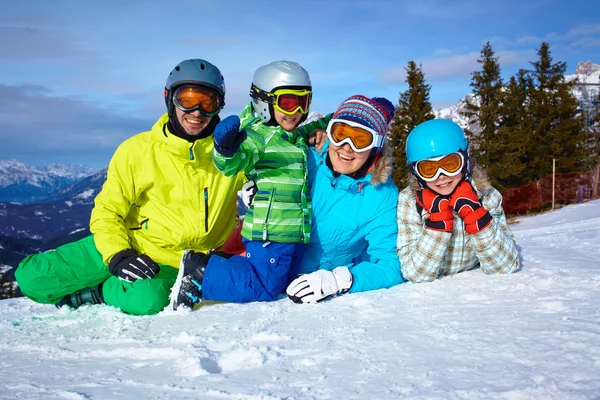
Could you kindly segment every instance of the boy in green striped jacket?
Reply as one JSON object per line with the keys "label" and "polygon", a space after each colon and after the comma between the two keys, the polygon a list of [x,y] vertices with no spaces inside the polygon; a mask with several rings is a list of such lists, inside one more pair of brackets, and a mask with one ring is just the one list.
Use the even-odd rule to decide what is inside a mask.
{"label": "boy in green striped jacket", "polygon": [[214,134],[213,161],[218,170],[226,176],[233,176],[243,170],[249,179],[255,182],[256,193],[244,219],[242,233],[247,256],[233,256],[226,258],[222,255],[189,252],[183,256],[174,308],[181,304],[192,308],[202,300],[237,302],[268,301],[276,300],[297,273],[305,245],[310,239],[312,213],[307,178],[307,135],[317,128],[325,129],[330,116],[297,128],[307,117],[312,96],[312,86],[308,73],[297,62],[277,61],[256,69],[250,92],[251,100],[240,116],[230,116],[219,123]]}

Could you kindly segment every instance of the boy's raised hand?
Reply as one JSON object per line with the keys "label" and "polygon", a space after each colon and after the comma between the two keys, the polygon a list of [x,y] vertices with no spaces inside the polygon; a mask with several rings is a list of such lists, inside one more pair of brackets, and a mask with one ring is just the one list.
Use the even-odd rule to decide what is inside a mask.
{"label": "boy's raised hand", "polygon": [[247,137],[245,130],[239,130],[240,124],[240,118],[236,115],[232,115],[227,117],[218,123],[214,131],[214,138],[215,148],[222,156],[231,156],[235,154],[239,148],[241,144]]}

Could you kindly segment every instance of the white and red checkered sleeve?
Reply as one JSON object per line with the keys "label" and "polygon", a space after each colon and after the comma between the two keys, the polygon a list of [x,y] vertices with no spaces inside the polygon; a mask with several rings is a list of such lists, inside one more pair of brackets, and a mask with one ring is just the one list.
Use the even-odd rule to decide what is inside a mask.
{"label": "white and red checkered sleeve", "polygon": [[424,219],[418,211],[413,191],[408,186],[399,195],[397,209],[398,234],[397,241],[397,253],[400,260],[403,277],[412,282],[420,282],[433,281],[444,272],[448,247],[452,234],[448,232],[433,231],[424,227]]}
{"label": "white and red checkered sleeve", "polygon": [[503,273],[508,274],[516,271],[520,265],[519,256],[514,237],[512,232],[506,221],[506,218],[502,206],[502,196],[496,189],[491,188],[483,198],[482,204],[490,213],[493,219],[492,223],[487,227],[478,233],[471,235],[471,244],[482,269],[486,274]]}

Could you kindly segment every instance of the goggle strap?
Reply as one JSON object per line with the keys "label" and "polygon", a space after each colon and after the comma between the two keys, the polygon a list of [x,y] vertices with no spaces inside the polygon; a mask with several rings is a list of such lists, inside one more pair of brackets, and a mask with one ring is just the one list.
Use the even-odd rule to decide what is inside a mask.
{"label": "goggle strap", "polygon": [[272,93],[263,90],[257,87],[253,84],[251,86],[250,93],[250,97],[257,100],[263,101],[269,104],[274,104],[275,100],[275,95]]}

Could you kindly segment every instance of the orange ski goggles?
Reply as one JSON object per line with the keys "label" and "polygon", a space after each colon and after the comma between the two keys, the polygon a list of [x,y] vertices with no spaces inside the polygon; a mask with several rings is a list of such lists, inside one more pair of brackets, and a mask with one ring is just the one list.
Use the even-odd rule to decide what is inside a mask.
{"label": "orange ski goggles", "polygon": [[192,112],[198,109],[206,116],[211,117],[218,114],[222,106],[220,97],[216,92],[205,87],[186,85],[176,89],[173,95],[173,103],[181,110],[185,112]]}
{"label": "orange ski goggles", "polygon": [[329,123],[327,129],[327,133],[330,140],[335,146],[342,146],[346,143],[349,144],[353,151],[358,152],[368,151],[374,147],[381,147],[383,139],[383,136],[371,129],[352,121],[336,119],[332,119]]}
{"label": "orange ski goggles", "polygon": [[430,182],[437,180],[441,174],[443,174],[449,177],[453,177],[461,173],[464,163],[464,156],[460,153],[453,153],[443,156],[422,160],[417,162],[414,169],[419,177],[425,181]]}

